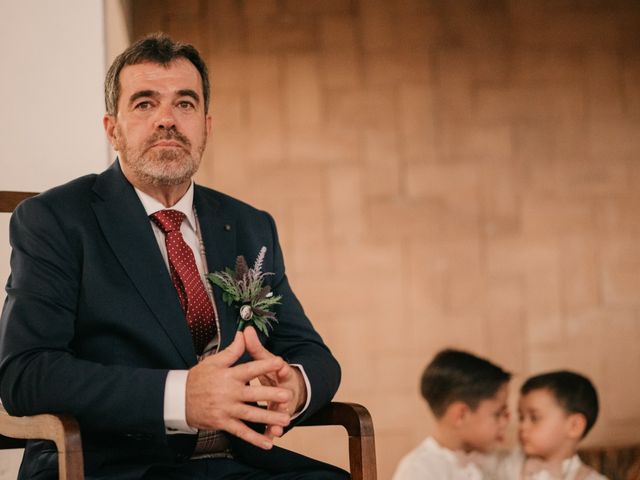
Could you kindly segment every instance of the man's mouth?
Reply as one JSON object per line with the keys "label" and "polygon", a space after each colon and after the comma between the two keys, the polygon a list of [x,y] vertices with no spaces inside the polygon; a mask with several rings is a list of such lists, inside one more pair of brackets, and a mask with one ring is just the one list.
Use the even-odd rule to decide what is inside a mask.
{"label": "man's mouth", "polygon": [[163,140],[161,141],[156,142],[151,146],[154,147],[166,147],[183,148],[183,146],[180,142],[168,140]]}

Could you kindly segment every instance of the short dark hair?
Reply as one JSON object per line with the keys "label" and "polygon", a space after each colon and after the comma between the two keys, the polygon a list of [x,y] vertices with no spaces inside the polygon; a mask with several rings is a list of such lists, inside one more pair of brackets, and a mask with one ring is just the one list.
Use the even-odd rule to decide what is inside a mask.
{"label": "short dark hair", "polygon": [[427,366],[424,371],[421,378],[421,391],[422,395],[437,418],[442,417],[450,405],[456,401],[460,401],[468,405],[472,410],[476,409],[481,401],[493,397],[503,385],[511,379],[511,374],[487,360],[464,351],[450,349],[446,349],[439,352]]}
{"label": "short dark hair", "polygon": [[166,66],[176,59],[183,58],[191,62],[199,72],[202,82],[202,87],[204,99],[205,113],[209,111],[210,87],[207,66],[197,50],[192,44],[173,41],[168,35],[161,33],[154,33],[146,36],[137,41],[116,57],[109,69],[105,78],[105,105],[108,115],[115,115],[120,94],[120,72],[125,66],[151,62]]}
{"label": "short dark hair", "polygon": [[550,391],[563,409],[570,414],[580,413],[585,417],[586,423],[585,429],[581,437],[584,438],[596,422],[599,410],[598,396],[595,388],[591,381],[586,377],[578,373],[565,370],[561,370],[541,374],[531,377],[525,381],[521,388],[521,394],[525,395],[534,390],[546,389]]}

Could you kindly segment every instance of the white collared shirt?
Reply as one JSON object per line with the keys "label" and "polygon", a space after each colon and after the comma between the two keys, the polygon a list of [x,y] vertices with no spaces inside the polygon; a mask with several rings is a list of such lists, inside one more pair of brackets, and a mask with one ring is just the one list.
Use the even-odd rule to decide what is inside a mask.
{"label": "white collared shirt", "polygon": [[468,463],[463,466],[459,464],[455,452],[442,446],[433,437],[428,437],[401,460],[393,476],[393,480],[482,480],[487,477],[481,466],[474,463]]}
{"label": "white collared shirt", "polygon": [[[510,451],[504,452],[498,463],[497,476],[497,480],[525,479],[526,480],[554,480],[556,477],[545,470],[541,470],[537,472],[527,475],[523,473],[525,463],[528,459],[520,448],[515,448]],[[607,478],[587,466],[586,475],[578,475],[581,468],[584,465],[577,454],[571,457],[564,460],[561,466],[563,480],[574,480],[581,477],[585,480],[607,480]]]}
{"label": "white collared shirt", "polygon": [[[190,427],[186,420],[186,386],[188,370],[172,370],[168,373],[165,385],[164,402],[164,420],[167,433],[197,433],[197,429]],[[197,267],[205,286],[209,284],[206,279],[207,272],[206,265],[200,250],[200,241],[197,221],[193,206],[194,186],[193,180],[186,193],[171,209],[179,211],[185,214],[185,219],[181,226],[181,232],[186,243],[193,251]],[[167,208],[160,202],[149,195],[135,188],[137,194],[148,216]],[[149,220],[162,255],[168,270],[170,269],[165,241],[165,235],[162,231],[153,221]],[[302,374],[305,383],[307,394],[307,400],[302,409],[292,417],[295,418],[304,412],[308,407],[311,397],[311,386],[303,366],[298,364],[291,364],[299,369]],[[219,342],[218,329],[213,343],[217,346]],[[208,294],[213,302],[211,289],[206,288]]]}

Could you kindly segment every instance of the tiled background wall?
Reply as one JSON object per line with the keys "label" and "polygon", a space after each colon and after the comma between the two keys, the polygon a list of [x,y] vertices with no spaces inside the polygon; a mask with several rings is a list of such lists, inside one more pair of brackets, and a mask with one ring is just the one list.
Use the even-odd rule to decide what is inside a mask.
{"label": "tiled background wall", "polygon": [[[555,368],[573,368],[589,374],[600,388],[603,411],[589,442],[602,444],[638,441],[640,414],[640,188],[640,3],[636,0],[348,0],[138,1],[133,2],[136,33],[160,30],[196,44],[206,56],[212,73],[214,133],[198,180],[272,212],[278,223],[290,278],[310,317],[342,363],[344,375],[338,398],[367,404],[375,420],[380,479],[389,478],[397,460],[431,430],[432,421],[417,392],[418,374],[433,354],[444,346],[458,346],[488,356],[517,373],[516,387],[527,374]],[[345,466],[347,442],[339,430],[292,432],[282,443]]]}

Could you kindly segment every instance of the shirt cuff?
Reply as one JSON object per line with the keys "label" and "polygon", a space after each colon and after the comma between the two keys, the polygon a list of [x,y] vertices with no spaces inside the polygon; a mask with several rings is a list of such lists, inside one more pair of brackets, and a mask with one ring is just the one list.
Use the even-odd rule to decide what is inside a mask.
{"label": "shirt cuff", "polygon": [[189,426],[186,420],[186,387],[188,370],[169,370],[165,383],[164,402],[164,418],[166,434],[196,434],[198,430]]}
{"label": "shirt cuff", "polygon": [[290,366],[295,367],[300,371],[303,377],[306,389],[306,401],[302,408],[291,417],[292,420],[295,419],[304,413],[307,409],[310,403],[311,399],[311,393],[312,395],[311,386],[309,380],[304,368],[301,364],[291,364]]}

